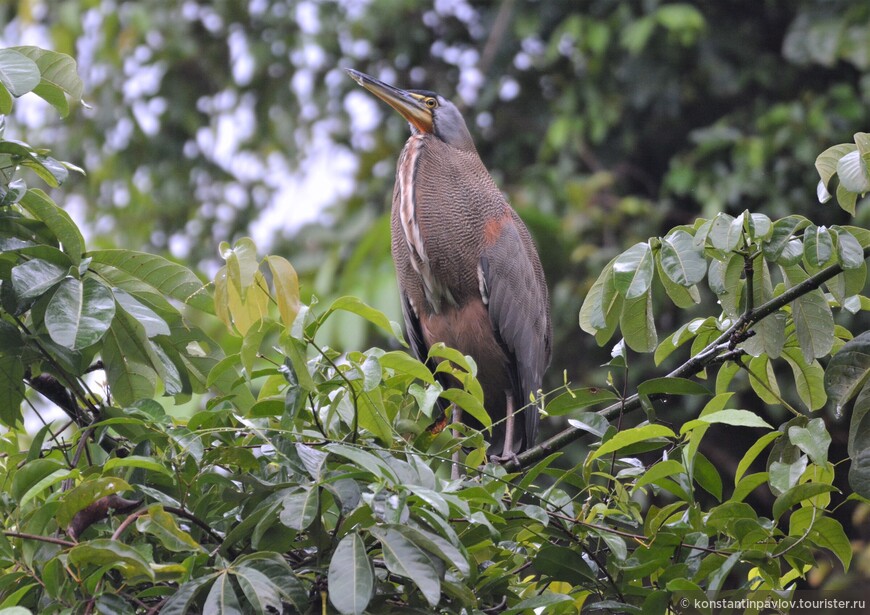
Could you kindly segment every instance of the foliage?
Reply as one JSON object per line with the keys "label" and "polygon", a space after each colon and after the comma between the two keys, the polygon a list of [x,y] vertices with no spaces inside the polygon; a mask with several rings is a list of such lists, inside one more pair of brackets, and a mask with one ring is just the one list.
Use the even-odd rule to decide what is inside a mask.
{"label": "foliage", "polygon": [[[3,158],[0,269],[0,421],[8,429],[0,439],[2,530],[0,537],[0,606],[39,612],[317,612],[328,603],[342,614],[399,609],[420,612],[575,612],[581,607],[652,614],[680,608],[681,597],[789,592],[828,551],[848,570],[853,548],[833,512],[846,501],[870,498],[869,339],[835,323],[833,310],[858,312],[870,304],[864,293],[870,231],[856,226],[820,226],[797,214],[773,221],[761,213],[718,214],[633,246],[606,265],[580,310],[580,325],[603,345],[620,329],[606,386],[560,390],[545,396],[547,415],[568,417],[572,428],[504,466],[486,463],[484,434],[460,425],[448,431],[431,424],[440,397],[487,422],[474,362],[451,349],[435,345],[430,355],[463,386],[443,391],[427,367],[403,350],[336,350],[319,341],[328,323],[342,313],[364,320],[401,344],[400,328],[382,313],[353,297],[303,302],[294,266],[279,256],[259,258],[254,242],[246,238],[219,247],[224,264],[207,286],[185,267],[158,256],[125,249],[89,249],[72,219],[46,193],[24,184],[19,169],[29,167],[51,185],[60,184],[68,166],[23,143],[0,141]],[[50,67],[21,60],[49,52],[0,53],[0,83],[13,98],[30,91],[65,109],[42,84]],[[835,169],[843,191],[863,186],[869,176],[861,133],[854,146],[836,146],[818,157],[824,187]],[[692,319],[659,343],[654,295],[663,293],[682,311],[699,303],[705,278],[722,312]],[[844,460],[818,411],[827,398],[841,413],[854,398],[848,444],[850,495],[834,486],[834,467]],[[701,450],[702,441],[741,430],[761,434],[731,472],[717,467]],[[628,346],[662,363],[691,341],[689,357],[665,377],[645,379],[627,396]],[[757,397],[789,411],[778,425],[737,402],[738,372],[745,372]],[[31,436],[23,426],[22,404],[38,415],[41,403],[30,391],[40,393],[70,417],[65,427],[48,423]],[[711,397],[702,408],[678,427],[658,418],[665,398]],[[560,447],[583,434],[587,452],[578,464],[563,468]],[[232,334],[220,345],[205,333],[219,320]],[[191,416],[173,415],[171,404],[196,397]],[[75,85],[72,59],[57,54],[62,77]],[[465,477],[448,479],[455,452],[461,456]],[[792,368],[794,387],[782,386],[780,360]],[[714,387],[691,380],[719,367]],[[761,491],[774,495],[771,505],[748,504]],[[628,423],[635,408],[646,411],[641,422]],[[88,374],[105,373],[105,388]]]}

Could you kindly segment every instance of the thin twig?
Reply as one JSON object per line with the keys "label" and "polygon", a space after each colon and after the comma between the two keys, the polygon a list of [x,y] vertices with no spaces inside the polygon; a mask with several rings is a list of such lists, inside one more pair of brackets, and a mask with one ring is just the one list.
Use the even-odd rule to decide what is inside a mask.
{"label": "thin twig", "polygon": [[77,545],[77,543],[49,536],[36,535],[27,533],[8,531],[1,532],[8,537],[39,541],[59,545],[66,547],[73,547]]}

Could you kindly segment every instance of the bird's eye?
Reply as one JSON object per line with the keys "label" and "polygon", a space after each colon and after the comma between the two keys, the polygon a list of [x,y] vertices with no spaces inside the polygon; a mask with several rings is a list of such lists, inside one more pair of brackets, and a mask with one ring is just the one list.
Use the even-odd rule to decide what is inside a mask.
{"label": "bird's eye", "polygon": [[425,98],[424,104],[429,108],[432,109],[436,107],[437,106],[437,102],[435,98]]}

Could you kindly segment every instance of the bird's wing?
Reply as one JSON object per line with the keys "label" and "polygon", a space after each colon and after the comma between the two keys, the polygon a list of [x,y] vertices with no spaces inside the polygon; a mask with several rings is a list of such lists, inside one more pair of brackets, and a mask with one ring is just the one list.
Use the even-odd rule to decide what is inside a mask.
{"label": "bird's wing", "polygon": [[403,291],[401,291],[401,304],[404,321],[405,320],[407,340],[414,355],[420,361],[425,362],[428,355],[428,347],[425,343],[420,322],[411,305],[408,295]]}
{"label": "bird's wing", "polygon": [[[400,288],[401,301],[407,339],[413,355],[420,361],[426,364],[434,373],[436,366],[433,362],[427,360],[429,348],[424,340],[421,323],[414,310],[407,294]],[[449,403],[445,398],[439,397],[436,403],[438,411],[433,417],[435,422],[430,430],[437,426],[439,431],[444,426],[445,414]],[[450,386],[445,373],[435,375],[437,381],[446,389]]]}
{"label": "bird's wing", "polygon": [[[539,259],[528,231],[516,213],[511,210],[511,216],[504,218],[499,236],[484,248],[480,262],[482,282],[481,289],[486,299],[490,320],[497,338],[515,364],[515,373],[511,376],[515,382],[514,399],[516,410],[529,403],[529,394],[540,389],[543,373],[549,363],[552,337],[547,289]],[[538,412],[530,407],[524,413],[526,447],[533,445],[538,425]]]}

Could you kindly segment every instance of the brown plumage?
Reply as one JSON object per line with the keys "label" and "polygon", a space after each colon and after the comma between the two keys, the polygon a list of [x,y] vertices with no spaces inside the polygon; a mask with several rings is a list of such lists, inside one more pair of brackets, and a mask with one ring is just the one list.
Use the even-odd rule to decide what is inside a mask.
{"label": "brown plumage", "polygon": [[[532,406],[524,409],[519,421],[501,419],[529,404],[529,395],[538,390],[551,353],[551,330],[548,295],[540,261],[528,230],[504,198],[481,161],[461,115],[452,103],[432,92],[399,90],[356,71],[347,71],[356,81],[399,111],[410,123],[412,133],[399,158],[392,210],[392,254],[395,262],[409,344],[417,357],[425,361],[430,345],[440,341],[475,359],[484,396],[484,404],[495,425],[489,438],[490,455],[500,458],[512,456],[534,445],[538,423],[538,410]],[[505,437],[512,430],[513,438],[505,447]],[[465,422],[477,427],[471,418]]]}

